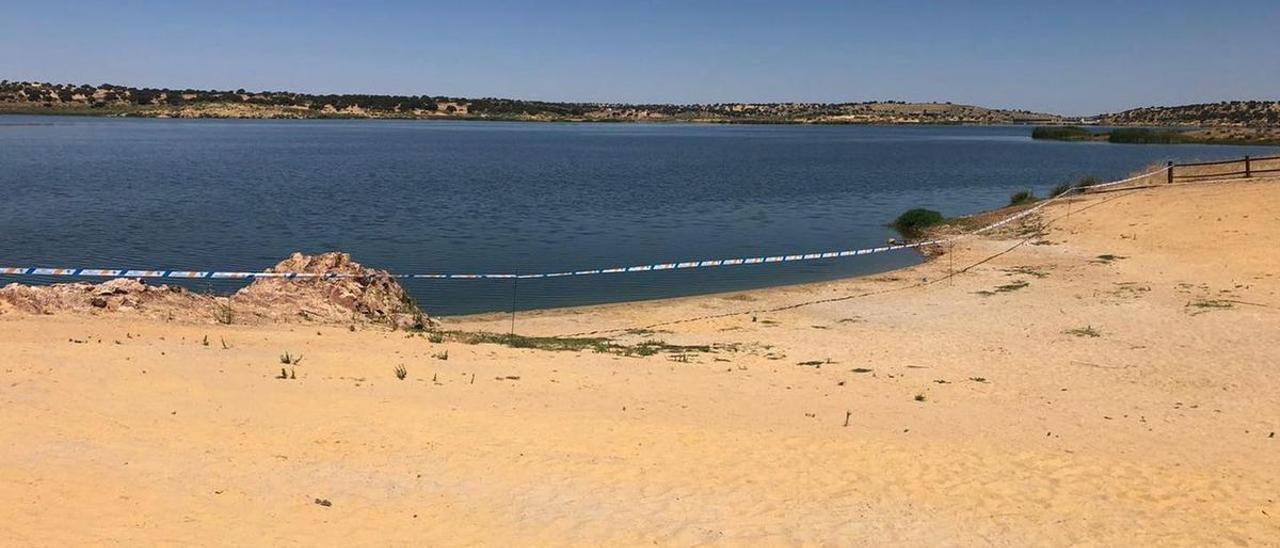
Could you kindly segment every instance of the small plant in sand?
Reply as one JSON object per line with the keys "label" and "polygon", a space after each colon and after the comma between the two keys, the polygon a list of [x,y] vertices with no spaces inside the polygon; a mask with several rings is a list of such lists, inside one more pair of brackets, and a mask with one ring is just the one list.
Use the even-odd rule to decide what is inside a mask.
{"label": "small plant in sand", "polygon": [[1099,183],[1098,179],[1092,176],[1085,176],[1073,183],[1063,183],[1054,187],[1048,195],[1050,197],[1058,197],[1069,193],[1074,190],[1081,189],[1095,185]]}
{"label": "small plant in sand", "polygon": [[1085,337],[1096,338],[1101,336],[1101,333],[1095,329],[1091,325],[1080,328],[1069,329],[1064,331],[1065,334],[1073,335],[1079,337]]}
{"label": "small plant in sand", "polygon": [[1214,310],[1221,310],[1233,308],[1233,302],[1229,300],[1198,298],[1187,303],[1186,308],[1191,310],[1191,315],[1196,315]]}
{"label": "small plant in sand", "polygon": [[228,325],[233,322],[233,313],[229,303],[219,303],[215,305],[214,317],[217,322],[221,324]]}
{"label": "small plant in sand", "polygon": [[427,338],[429,342],[437,344],[444,342],[444,334],[437,331],[432,331],[427,334]]}
{"label": "small plant in sand", "polygon": [[974,293],[983,296],[992,296],[1001,293],[1009,293],[1029,286],[1029,282],[1020,280],[1011,283],[998,286],[992,290],[981,290]]}
{"label": "small plant in sand", "polygon": [[284,380],[287,379],[296,379],[296,373],[292,367],[287,369],[282,367],[279,374],[276,378]]}
{"label": "small plant in sand", "polygon": [[1111,254],[1101,254],[1103,255],[1098,255],[1094,261],[1094,263],[1107,264],[1117,260],[1124,259],[1128,257]]}
{"label": "small plant in sand", "polygon": [[449,354],[447,350],[439,353],[432,354],[432,357],[439,360],[446,361],[449,359]]}
{"label": "small plant in sand", "polygon": [[394,370],[395,376],[400,380],[404,380],[407,375],[407,369],[402,365],[397,365]]}
{"label": "small plant in sand", "polygon": [[280,357],[280,363],[286,365],[298,365],[302,360],[302,355],[294,356],[287,352],[284,352]]}
{"label": "small plant in sand", "polygon": [[1003,269],[1001,270],[1011,276],[1016,275],[1028,275],[1037,278],[1046,278],[1049,274],[1036,267],[1023,265]]}
{"label": "small plant in sand", "polygon": [[665,343],[664,341],[653,339],[643,341],[636,346],[633,351],[634,354],[643,357],[657,354],[662,348]]}
{"label": "small plant in sand", "polygon": [[914,401],[919,402],[925,402],[927,399],[926,395],[922,393],[919,393],[914,396]]}

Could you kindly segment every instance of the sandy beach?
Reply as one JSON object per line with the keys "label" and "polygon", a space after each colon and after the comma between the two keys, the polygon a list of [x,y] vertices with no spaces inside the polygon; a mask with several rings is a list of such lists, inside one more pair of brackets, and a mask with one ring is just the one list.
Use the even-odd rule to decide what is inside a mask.
{"label": "sandy beach", "polygon": [[[174,321],[128,312],[37,315],[0,310],[0,545],[661,546],[1280,545],[1280,211],[1280,179],[1187,185],[1091,194],[1049,206],[1028,221],[990,236],[966,239],[925,265],[872,277],[728,294],[519,314],[517,333],[533,337],[609,337],[605,351],[517,348],[364,325]],[[508,316],[443,318],[443,331],[506,333]]]}

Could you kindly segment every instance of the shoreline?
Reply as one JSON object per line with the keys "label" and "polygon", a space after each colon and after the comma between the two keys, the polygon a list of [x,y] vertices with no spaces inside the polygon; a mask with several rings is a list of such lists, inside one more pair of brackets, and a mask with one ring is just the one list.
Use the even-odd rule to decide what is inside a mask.
{"label": "shoreline", "polygon": [[[754,300],[762,295],[812,291],[832,286],[872,283],[888,280],[894,280],[925,274],[924,281],[931,275],[937,275],[939,271],[935,262],[950,253],[935,245],[901,250],[918,254],[921,258],[920,263],[873,273],[837,277],[827,280],[809,281],[670,297],[522,310],[515,310],[515,316],[545,317],[587,315],[610,312],[614,309],[635,306],[661,307],[665,305],[676,307],[696,304],[708,300]],[[965,226],[982,225],[1004,217],[1024,211],[1035,206],[1035,202],[1029,204],[1009,205],[964,216],[946,219],[942,224],[927,229],[916,238],[910,238],[907,242],[924,242],[966,232]],[[472,314],[432,316],[444,324],[489,324],[509,321],[513,315],[511,311],[492,311]],[[1160,187],[1154,185],[1132,188],[1126,187],[1096,191],[1092,195],[1108,192],[1120,192]],[[751,314],[748,310],[731,313],[735,315]],[[1078,201],[1089,195],[1065,198]],[[629,328],[617,328],[607,331],[622,332]],[[969,235],[978,239],[990,239],[989,237]],[[992,234],[1008,234],[1007,229]],[[583,335],[576,333],[563,336],[571,337]]]}
{"label": "shoreline", "polygon": [[[915,253],[920,260],[915,264],[871,273],[840,276],[822,280],[772,284],[756,287],[696,293],[692,294],[552,307],[509,310],[499,310],[462,314],[435,314],[431,309],[421,310],[425,314],[430,314],[433,319],[446,322],[501,318],[510,318],[514,315],[535,315],[560,311],[579,311],[647,303],[674,302],[748,294],[756,292],[869,279],[887,276],[920,268],[945,253],[936,246],[923,246],[891,251],[888,253]],[[13,280],[0,286],[17,285],[26,288],[50,288],[58,286],[89,285],[97,287],[105,284],[126,283],[136,280],[157,290],[163,290],[168,287],[176,287],[192,294],[199,293],[192,289],[173,282],[190,281],[208,281],[200,279],[186,280],[182,278],[74,277],[62,283],[57,276],[42,276],[51,280],[47,283],[22,283],[22,276],[0,274],[0,279],[8,278]],[[1036,202],[1027,204],[1008,205],[963,216],[946,219],[941,225],[932,227],[913,238],[907,238],[899,243],[914,244],[963,232],[965,226],[976,226],[1034,207]],[[203,295],[219,299],[224,299],[249,286],[251,282],[226,293],[208,293]],[[721,266],[713,268],[771,268],[769,263],[751,265]],[[340,251],[331,251],[322,255],[342,255],[350,262],[350,255]],[[389,273],[371,265],[368,271],[385,274]],[[278,266],[265,271],[286,272]],[[832,258],[827,260],[858,260],[855,258]],[[356,268],[364,268],[356,262]],[[239,280],[221,280],[234,282]]]}
{"label": "shoreline", "polygon": [[[803,287],[888,277],[898,273],[911,272],[926,266],[932,261],[946,253],[937,246],[923,246],[889,252],[905,252],[916,253],[921,261],[915,264],[871,273],[843,276],[822,280],[775,284],[756,287],[680,295],[541,308],[497,310],[463,314],[436,314],[430,309],[420,311],[436,320],[446,322],[468,322],[510,318],[522,315],[539,315],[561,311],[586,312],[613,307],[647,304],[675,303],[706,298],[727,298],[778,289]],[[905,239],[901,243],[916,244],[959,234],[971,229],[1037,206],[1038,201],[1025,204],[1008,205],[948,219],[936,226],[930,227],[915,237]],[[54,276],[46,276],[52,281],[35,284],[23,283],[21,276],[5,276],[0,273],[0,278],[8,277],[15,280],[0,286],[14,284],[27,288],[48,288],[65,285],[88,284],[97,287],[105,284],[126,283],[136,279],[127,277],[93,278],[74,278],[62,283]],[[154,289],[180,288],[194,295],[197,291],[175,282],[185,281],[181,278],[135,278]],[[223,300],[248,287],[251,282],[225,293],[209,293],[204,296]],[[752,265],[720,266],[715,268],[748,268],[755,267],[770,268],[770,263]],[[350,261],[350,255],[340,251],[332,251],[323,255],[340,254]],[[277,315],[260,314],[277,322],[284,319]],[[368,271],[388,274],[374,266],[370,266]],[[858,260],[855,258],[831,258],[830,260]],[[266,271],[285,271],[278,266]],[[1111,191],[1124,191],[1130,188],[1122,187]],[[1078,195],[1068,199],[1082,198]]]}
{"label": "shoreline", "polygon": [[[246,121],[364,121],[519,123],[576,125],[585,124],[663,125],[841,127],[1043,127],[1073,127],[1069,122],[1053,123],[1037,121],[1021,122],[921,122],[812,120],[727,119],[614,119],[466,116],[404,116],[319,115],[302,117],[240,116],[193,116],[143,115],[123,113],[107,114],[84,110],[53,112],[41,109],[5,110],[0,107],[0,117],[15,116],[120,119]],[[1171,142],[1109,142],[1104,132],[1088,139],[1064,138],[1032,138],[1033,140],[1066,143],[1095,143],[1111,145],[1200,145],[1266,147],[1280,147],[1280,130],[1273,128],[1255,128],[1208,125],[1198,126],[1174,125],[1127,124],[1106,127],[1179,131],[1191,134],[1188,138]],[[1264,135],[1257,138],[1235,136],[1239,131],[1250,131]]]}

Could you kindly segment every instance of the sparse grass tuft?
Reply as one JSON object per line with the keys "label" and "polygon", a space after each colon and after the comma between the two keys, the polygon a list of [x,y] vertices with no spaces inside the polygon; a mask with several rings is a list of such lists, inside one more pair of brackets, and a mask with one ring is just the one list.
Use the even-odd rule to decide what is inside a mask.
{"label": "sparse grass tuft", "polygon": [[296,365],[300,364],[303,355],[293,356],[289,352],[284,352],[280,357],[280,363],[287,365]]}
{"label": "sparse grass tuft", "polygon": [[1227,300],[1212,299],[1204,298],[1198,298],[1187,303],[1186,307],[1194,310],[1190,313],[1194,315],[1216,310],[1233,309],[1233,303]]}
{"label": "sparse grass tuft", "polygon": [[1066,194],[1073,190],[1092,186],[1101,183],[1096,177],[1090,176],[1085,176],[1072,183],[1063,183],[1054,187],[1048,195],[1048,197],[1055,197]]}
{"label": "sparse grass tuft", "polygon": [[1016,266],[1004,269],[1002,270],[1011,275],[1016,274],[1027,275],[1039,278],[1044,278],[1048,276],[1048,273],[1036,267],[1022,265],[1024,266]]}
{"label": "sparse grass tuft", "polygon": [[593,351],[599,353],[609,353],[624,356],[650,356],[665,352],[672,354],[705,353],[714,352],[710,345],[680,345],[670,344],[658,339],[649,339],[633,345],[620,344],[608,338],[600,337],[541,337],[481,332],[465,332],[453,331],[440,333],[441,342],[446,338],[468,344],[500,344],[508,347],[549,351]]}
{"label": "sparse grass tuft", "polygon": [[215,303],[214,318],[219,324],[230,325],[233,321],[233,312],[229,303]]}
{"label": "sparse grass tuft", "polygon": [[1081,328],[1074,328],[1063,331],[1063,333],[1080,337],[1089,337],[1094,338],[1102,336],[1100,332],[1090,326],[1088,326]]}
{"label": "sparse grass tuft", "polygon": [[1118,260],[1126,259],[1128,257],[1111,254],[1103,254],[1097,256],[1093,262],[1097,263],[1106,264]]}
{"label": "sparse grass tuft", "polygon": [[407,369],[402,365],[397,365],[394,370],[395,376],[400,380],[404,380],[407,375]]}
{"label": "sparse grass tuft", "polygon": [[448,334],[453,338],[467,344],[497,344],[515,348],[521,348],[554,351],[578,351],[587,350],[604,351],[609,344],[608,339],[599,337],[537,337],[512,334],[503,334],[483,332],[453,332]]}
{"label": "sparse grass tuft", "polygon": [[1026,190],[1017,192],[1011,195],[1009,205],[1013,206],[1017,206],[1029,204],[1036,202],[1038,199],[1031,190]]}
{"label": "sparse grass tuft", "polygon": [[1011,283],[998,286],[992,290],[982,290],[975,293],[984,296],[992,296],[999,293],[1006,293],[1015,291],[1029,286],[1029,282],[1020,280]]}
{"label": "sparse grass tuft", "polygon": [[919,393],[914,396],[914,400],[918,402],[925,402],[927,399],[926,395],[922,393]]}

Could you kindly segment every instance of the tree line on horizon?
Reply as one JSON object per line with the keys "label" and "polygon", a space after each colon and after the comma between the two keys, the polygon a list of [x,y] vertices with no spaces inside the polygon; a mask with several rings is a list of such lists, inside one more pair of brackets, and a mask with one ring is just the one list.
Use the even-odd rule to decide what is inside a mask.
{"label": "tree line on horizon", "polygon": [[[560,102],[498,98],[466,98],[424,95],[343,94],[313,94],[282,91],[267,91],[140,88],[110,84],[89,85],[0,80],[0,103],[13,105],[26,103],[47,107],[77,106],[91,109],[130,108],[138,110],[226,105],[243,105],[292,109],[304,113],[348,113],[356,109],[393,116],[399,115],[434,114],[503,118],[538,117],[549,119],[711,119],[771,121],[810,121],[852,116],[889,119],[898,115],[922,123],[1060,122],[1063,117],[1017,109],[997,109],[945,103],[916,103],[894,100],[833,103],[793,102],[674,104],[650,103]],[[1202,125],[1280,127],[1280,101],[1253,100],[1161,107],[1146,107],[1095,116],[1092,120],[1107,125]]]}
{"label": "tree line on horizon", "polygon": [[210,105],[236,104],[297,109],[345,111],[354,108],[384,113],[440,112],[445,113],[463,112],[473,116],[535,116],[573,118],[619,116],[694,117],[803,119],[877,113],[876,108],[892,113],[936,122],[991,121],[1020,117],[1041,118],[1045,116],[1023,110],[1002,110],[947,103],[912,103],[894,100],[836,103],[794,102],[678,104],[646,103],[558,102],[501,98],[464,98],[422,95],[336,94],[314,94],[280,91],[219,90],[140,88],[110,84],[84,85],[0,80],[0,103],[30,103],[50,107],[74,105],[97,109],[111,107],[162,107],[177,108]]}

